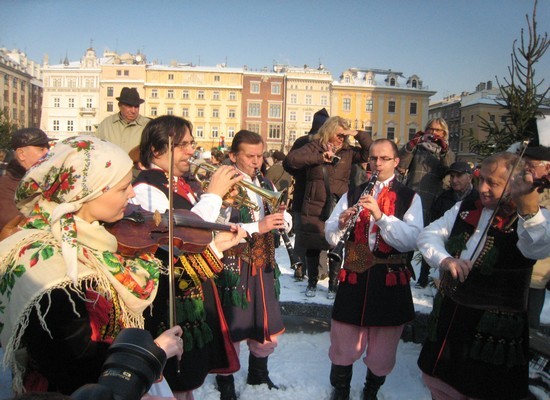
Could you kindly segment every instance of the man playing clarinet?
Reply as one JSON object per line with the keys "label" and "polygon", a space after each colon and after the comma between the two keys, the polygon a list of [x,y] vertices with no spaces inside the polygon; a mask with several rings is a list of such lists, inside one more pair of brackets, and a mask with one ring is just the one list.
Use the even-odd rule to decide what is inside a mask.
{"label": "man playing clarinet", "polygon": [[[360,358],[367,348],[366,356],[362,359],[368,368],[363,394],[366,400],[376,399],[378,391],[395,365],[397,347],[404,325],[415,317],[409,281],[412,276],[406,265],[407,255],[415,249],[417,237],[423,228],[422,207],[420,197],[395,179],[394,170],[399,163],[398,150],[394,142],[386,139],[380,139],[373,142],[369,151],[370,170],[379,172],[378,179],[371,194],[362,194],[369,182],[349,190],[340,200],[326,223],[325,235],[328,242],[335,246],[345,233],[346,228],[353,230],[346,243],[344,264],[339,276],[340,283],[334,303],[331,325],[329,357],[332,362],[330,380],[334,389],[331,400],[349,399],[353,363]],[[348,226],[348,221],[356,212],[360,212],[354,226]]]}

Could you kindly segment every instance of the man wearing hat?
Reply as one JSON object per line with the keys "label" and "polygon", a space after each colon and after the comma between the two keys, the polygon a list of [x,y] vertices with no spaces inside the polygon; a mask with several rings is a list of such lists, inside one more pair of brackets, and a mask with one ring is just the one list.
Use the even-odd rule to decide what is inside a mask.
{"label": "man wearing hat", "polygon": [[288,188],[290,185],[292,180],[292,176],[285,170],[282,164],[286,157],[282,151],[274,151],[271,156],[274,162],[272,166],[267,170],[266,174],[266,178],[270,180],[274,184],[278,191],[281,191]]}
{"label": "man wearing hat", "polygon": [[141,138],[141,134],[145,126],[151,119],[139,114],[139,107],[144,101],[140,96],[136,88],[124,87],[121,91],[120,96],[116,98],[118,101],[119,112],[104,119],[99,125],[95,136],[113,143],[119,146],[129,153],[135,147],[139,145]]}
{"label": "man wearing hat", "polygon": [[[478,191],[473,187],[472,180],[472,168],[467,162],[461,161],[456,161],[450,165],[445,174],[450,176],[450,188],[439,195],[433,203],[430,210],[430,223],[440,218],[448,210],[459,201],[466,200],[476,200],[479,196]],[[417,288],[425,288],[428,282],[430,267],[422,258],[421,272],[416,285]]]}
{"label": "man wearing hat", "polygon": [[20,215],[19,211],[15,205],[14,198],[15,192],[21,179],[25,174],[27,170],[31,167],[48,152],[50,141],[53,141],[43,131],[37,128],[24,128],[13,133],[11,141],[11,146],[14,151],[13,158],[8,164],[6,168],[6,174],[0,177],[0,208],[2,211],[0,214],[0,230],[9,222]]}

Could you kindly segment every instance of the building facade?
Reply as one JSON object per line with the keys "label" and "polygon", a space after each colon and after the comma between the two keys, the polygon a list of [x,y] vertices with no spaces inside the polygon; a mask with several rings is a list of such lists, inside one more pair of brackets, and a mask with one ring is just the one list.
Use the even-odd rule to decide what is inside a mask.
{"label": "building facade", "polygon": [[343,72],[339,80],[332,83],[332,107],[333,113],[349,120],[352,128],[370,132],[373,138],[387,138],[394,141],[399,145],[407,142],[417,131],[422,129],[428,119],[429,97],[436,93],[424,87],[421,79],[416,75],[405,78],[402,73],[389,70],[383,70],[351,68]]}
{"label": "building facade", "polygon": [[42,102],[42,86],[40,64],[28,59],[24,53],[16,49],[12,50],[8,50],[4,48],[0,48],[0,92],[2,95],[0,98],[0,109],[7,120],[19,128],[32,127],[39,127],[40,125]]}

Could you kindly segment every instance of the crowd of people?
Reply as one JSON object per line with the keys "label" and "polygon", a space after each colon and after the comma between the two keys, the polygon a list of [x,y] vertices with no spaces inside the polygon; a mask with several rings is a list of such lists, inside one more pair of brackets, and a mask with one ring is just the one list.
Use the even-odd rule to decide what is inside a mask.
{"label": "crowd of people", "polygon": [[[330,332],[330,383],[333,387],[332,400],[349,400],[353,363],[361,358],[367,369],[362,399],[374,400],[396,362],[397,347],[405,325],[415,317],[411,291],[413,252],[419,251],[423,259],[418,285],[425,288],[430,280],[438,288],[418,364],[433,399],[525,399],[528,395],[529,327],[537,329],[550,275],[550,212],[546,210],[548,193],[532,189],[550,173],[550,149],[533,141],[523,154],[497,153],[482,161],[477,172],[478,185],[473,185],[473,166],[457,160],[448,145],[448,126],[442,118],[431,120],[401,148],[389,139],[372,139],[369,133],[351,128],[347,120],[321,109],[315,115],[310,133],[298,139],[286,156],[281,150],[268,152],[260,134],[245,129],[236,133],[227,153],[214,149],[200,161],[208,164],[197,180],[197,149],[190,120],[168,115],[150,120],[138,114],[143,101],[136,89],[122,88],[118,112],[101,123],[95,136],[80,135],[55,143],[37,128],[20,129],[12,137],[13,158],[0,178],[0,342],[5,354],[3,364],[12,370],[14,393],[52,392],[68,395],[86,384],[97,382],[116,337],[130,327],[145,331],[167,359],[160,378],[139,395],[190,400],[209,374],[215,374],[221,400],[237,400],[234,373],[240,369],[239,352],[244,341],[249,349],[247,384],[280,388],[269,376],[268,360],[285,329],[279,303],[279,269],[274,255],[280,237],[295,233],[293,255],[297,258],[296,281],[308,277],[306,297],[316,296],[323,252],[328,252],[329,299],[334,299]],[[113,228],[130,220],[135,235],[150,238],[146,246],[125,242]],[[341,244],[344,249],[340,257],[330,253]]]}

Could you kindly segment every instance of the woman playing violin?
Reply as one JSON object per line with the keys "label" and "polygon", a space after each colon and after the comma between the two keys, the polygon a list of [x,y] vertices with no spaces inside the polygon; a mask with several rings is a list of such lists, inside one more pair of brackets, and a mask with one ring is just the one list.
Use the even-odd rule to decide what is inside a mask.
{"label": "woman playing violin", "polygon": [[[165,376],[178,399],[193,399],[192,390],[201,386],[209,372],[231,373],[239,369],[239,362],[231,342],[213,279],[224,267],[217,256],[221,254],[211,246],[201,253],[180,255],[176,267],[176,318],[184,333],[185,351],[180,361],[170,360],[165,369]],[[214,222],[219,215],[223,197],[241,178],[233,166],[222,166],[213,175],[204,194],[198,186],[192,187],[185,177],[190,168],[189,160],[194,152],[195,143],[193,139],[191,122],[175,116],[161,116],[148,123],[143,132],[139,150],[141,165],[146,169],[140,172],[134,183],[136,196],[132,201],[149,211],[164,212],[169,206],[169,190],[173,191],[173,206],[175,210],[190,210],[207,221]],[[169,317],[167,313],[167,280],[164,275],[152,315],[146,322],[146,327],[153,332],[164,329]],[[173,160],[173,182],[169,183],[168,173],[170,165],[169,135],[173,136],[174,149]]]}
{"label": "woman playing violin", "polygon": [[[27,218],[19,230],[0,242],[0,340],[5,352],[4,363],[12,369],[14,391],[54,391],[69,394],[84,384],[96,383],[109,346],[120,331],[127,327],[144,327],[143,312],[152,302],[157,292],[161,263],[150,253],[126,259],[117,253],[117,241],[98,221],[112,222],[121,218],[128,201],[134,195],[131,180],[132,162],[126,153],[115,145],[90,136],[70,138],[58,143],[43,160],[28,171],[17,190],[15,199],[18,207]],[[183,354],[182,329],[176,326],[160,334],[155,341],[170,357]]]}

